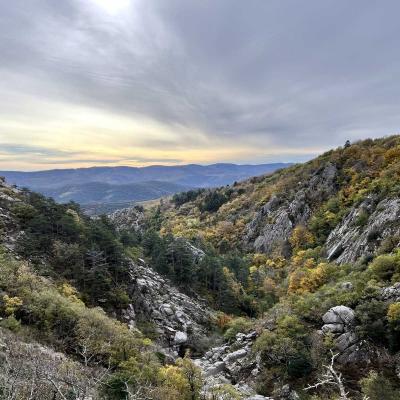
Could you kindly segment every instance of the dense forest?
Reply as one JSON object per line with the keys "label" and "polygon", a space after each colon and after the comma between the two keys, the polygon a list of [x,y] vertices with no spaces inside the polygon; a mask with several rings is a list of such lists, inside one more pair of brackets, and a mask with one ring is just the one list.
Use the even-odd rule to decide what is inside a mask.
{"label": "dense forest", "polygon": [[[90,218],[84,215],[76,203],[61,204],[36,193],[2,184],[0,197],[2,242],[0,286],[1,346],[8,346],[0,372],[0,399],[84,399],[90,397],[112,399],[248,399],[233,385],[244,378],[262,398],[287,399],[349,399],[394,400],[400,398],[400,252],[400,136],[386,138],[346,144],[311,161],[217,189],[198,189],[178,194],[152,208],[135,210],[142,218],[139,226],[122,226],[112,215]],[[205,375],[190,357],[195,345],[171,360],[160,347],[153,327],[129,329],[122,316],[132,302],[131,265],[143,262],[191,298],[203,298],[214,313],[208,329],[216,341],[194,349],[203,353],[222,341],[235,348],[238,335],[254,333],[248,358],[257,360],[257,373],[252,374],[239,366],[236,379],[209,391],[203,391]],[[58,361],[40,355],[40,347],[32,347],[38,356],[29,358],[27,346],[39,343],[64,354]],[[350,318],[339,322],[331,310],[343,312]],[[23,372],[16,368],[18,358],[23,360]],[[37,365],[37,357],[42,358],[42,366]],[[350,342],[341,348],[341,340]]]}

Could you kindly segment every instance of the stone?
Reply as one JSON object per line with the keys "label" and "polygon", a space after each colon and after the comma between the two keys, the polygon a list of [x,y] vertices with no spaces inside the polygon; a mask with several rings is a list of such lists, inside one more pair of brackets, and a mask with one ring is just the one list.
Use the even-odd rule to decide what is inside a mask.
{"label": "stone", "polygon": [[207,337],[210,324],[214,317],[214,311],[209,308],[204,300],[199,297],[192,298],[181,292],[171,284],[169,280],[161,276],[150,268],[144,261],[137,263],[130,261],[129,272],[131,279],[127,284],[127,291],[132,301],[133,308],[129,307],[126,314],[134,313],[136,322],[144,321],[152,323],[155,329],[159,334],[159,339],[160,345],[167,347],[174,343],[175,332],[183,332],[186,336],[185,343],[190,341],[192,346],[201,343],[201,339]]}
{"label": "stone", "polygon": [[351,345],[355,344],[358,340],[357,336],[355,332],[345,332],[338,337],[336,338],[335,343],[337,349],[342,352],[349,348]]}
{"label": "stone", "polygon": [[329,309],[327,313],[326,312],[322,318],[325,324],[334,324],[353,325],[355,318],[355,313],[350,307],[342,306],[336,306]]}
{"label": "stone", "polygon": [[248,351],[245,349],[240,349],[234,352],[230,353],[228,353],[223,359],[225,363],[230,363],[244,357],[248,354]]}
{"label": "stone", "polygon": [[161,306],[161,310],[168,316],[172,316],[174,313],[170,304],[164,304]]}
{"label": "stone", "polygon": [[188,341],[188,337],[186,333],[185,332],[177,331],[175,334],[173,342],[177,345],[180,344],[186,343]]}
{"label": "stone", "polygon": [[350,282],[344,282],[340,284],[341,289],[348,291],[354,290],[353,289],[353,284]]}
{"label": "stone", "polygon": [[129,207],[123,209],[117,210],[107,215],[115,227],[117,231],[132,230],[139,233],[143,233],[145,226],[145,216],[143,211],[136,207]]}
{"label": "stone", "polygon": [[381,296],[382,300],[388,300],[393,301],[395,302],[400,301],[400,282],[397,282],[392,286],[384,288],[381,291]]}
{"label": "stone", "polygon": [[345,328],[344,324],[340,324],[336,323],[338,324],[327,324],[323,325],[322,330],[322,331],[324,334],[329,333],[340,333],[344,332]]}
{"label": "stone", "polygon": [[205,371],[205,377],[215,376],[216,375],[225,370],[226,367],[225,362],[221,361],[215,363]]}

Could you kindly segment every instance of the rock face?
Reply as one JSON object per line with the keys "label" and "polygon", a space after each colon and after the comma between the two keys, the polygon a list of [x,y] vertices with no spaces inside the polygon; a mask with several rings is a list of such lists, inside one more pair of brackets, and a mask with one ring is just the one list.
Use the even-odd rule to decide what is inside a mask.
{"label": "rock face", "polygon": [[4,178],[0,177],[0,238],[3,245],[10,250],[14,249],[16,241],[21,234],[23,234],[20,229],[13,216],[11,215],[10,208],[16,203],[20,202],[21,191],[14,187],[7,184],[4,180]]}
{"label": "rock face", "polygon": [[337,306],[332,308],[322,317],[324,324],[322,327],[322,335],[330,335],[333,337],[336,349],[340,353],[336,360],[343,365],[352,364],[358,364],[368,362],[370,355],[367,347],[367,343],[359,340],[355,331],[355,313],[351,308],[344,306]]}
{"label": "rock face", "polygon": [[200,298],[194,299],[182,293],[167,280],[154,271],[141,260],[136,264],[132,262],[130,268],[131,282],[129,286],[129,294],[133,302],[125,312],[124,317],[128,324],[133,327],[139,322],[151,323],[163,346],[171,348],[177,353],[181,346],[195,348],[201,341],[206,339],[209,327],[213,318],[213,312]]}
{"label": "rock face", "polygon": [[130,208],[121,209],[109,214],[108,217],[114,224],[119,231],[124,230],[131,230],[142,233],[144,229],[144,222],[145,218],[144,213],[140,208],[136,207],[128,207]]}
{"label": "rock face", "polygon": [[400,227],[399,223],[400,215],[400,198],[386,199],[379,201],[372,196],[367,198],[359,205],[353,208],[347,216],[342,221],[331,233],[326,242],[327,257],[331,261],[335,260],[338,264],[355,262],[362,256],[374,255],[377,249],[383,240],[388,237],[396,237],[400,235]]}
{"label": "rock face", "polygon": [[292,192],[273,196],[257,213],[255,217],[246,227],[245,242],[250,245],[258,252],[270,253],[276,248],[284,248],[287,241],[293,229],[297,225],[306,224],[311,216],[312,212],[310,204],[317,200],[322,201],[327,198],[336,191],[336,186],[335,179],[337,175],[337,170],[334,164],[329,163],[313,173],[310,179],[305,183],[299,182],[298,186]]}

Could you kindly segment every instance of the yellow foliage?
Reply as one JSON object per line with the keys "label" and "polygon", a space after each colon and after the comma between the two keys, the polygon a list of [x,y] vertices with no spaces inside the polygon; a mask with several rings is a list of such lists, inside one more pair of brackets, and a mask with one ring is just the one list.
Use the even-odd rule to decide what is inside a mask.
{"label": "yellow foliage", "polygon": [[231,290],[233,294],[237,295],[238,296],[242,294],[243,293],[243,289],[242,285],[238,282],[234,275],[234,273],[230,271],[228,267],[223,267],[223,273],[226,279],[227,283]]}
{"label": "yellow foliage", "polygon": [[290,238],[289,237],[289,241],[295,250],[303,249],[309,247],[313,245],[315,241],[315,239],[313,235],[306,227],[302,225],[299,225],[294,228]]}
{"label": "yellow foliage", "polygon": [[400,146],[396,146],[386,151],[386,152],[384,155],[384,157],[386,161],[388,164],[395,161],[399,161],[400,159]]}
{"label": "yellow foliage", "polygon": [[288,293],[296,293],[300,294],[304,293],[313,292],[317,290],[323,283],[324,285],[327,275],[327,263],[319,263],[316,267],[311,269],[307,269],[295,270],[289,277],[289,282]]}
{"label": "yellow foliage", "polygon": [[7,316],[8,315],[13,315],[16,310],[21,306],[22,306],[23,302],[19,297],[11,297],[7,295],[3,295],[4,306],[4,310]]}
{"label": "yellow foliage", "polygon": [[396,322],[400,321],[400,302],[395,303],[391,304],[390,303],[387,313],[387,317],[390,322]]}
{"label": "yellow foliage", "polygon": [[266,292],[274,292],[276,289],[276,284],[274,280],[268,277],[264,279],[263,284],[263,290]]}
{"label": "yellow foliage", "polygon": [[64,296],[71,300],[71,301],[84,304],[83,303],[79,298],[78,296],[78,292],[73,286],[68,283],[63,283],[59,288],[59,292]]}
{"label": "yellow foliage", "polygon": [[198,400],[200,389],[202,385],[202,381],[200,369],[194,365],[194,363],[188,358],[187,357],[178,360],[176,365],[170,365],[159,368],[159,378],[163,386],[167,389],[167,394],[176,393],[171,399],[178,400]]}
{"label": "yellow foliage", "polygon": [[167,387],[168,389],[173,390],[176,394],[176,399],[182,400],[186,399],[187,395],[189,391],[189,384],[181,369],[179,367],[171,365],[167,365],[169,366],[162,367],[159,372],[160,379],[162,382],[163,386]]}

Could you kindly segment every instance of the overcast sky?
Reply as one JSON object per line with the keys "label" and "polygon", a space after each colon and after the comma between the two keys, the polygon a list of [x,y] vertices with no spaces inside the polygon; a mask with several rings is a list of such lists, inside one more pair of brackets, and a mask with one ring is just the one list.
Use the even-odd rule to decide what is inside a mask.
{"label": "overcast sky", "polygon": [[292,0],[14,0],[0,2],[0,169],[26,170],[99,165],[135,165],[226,162],[253,163],[276,161],[302,161],[346,141],[398,133],[400,124],[400,2],[383,0]]}

